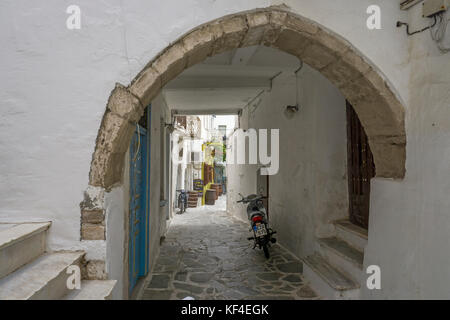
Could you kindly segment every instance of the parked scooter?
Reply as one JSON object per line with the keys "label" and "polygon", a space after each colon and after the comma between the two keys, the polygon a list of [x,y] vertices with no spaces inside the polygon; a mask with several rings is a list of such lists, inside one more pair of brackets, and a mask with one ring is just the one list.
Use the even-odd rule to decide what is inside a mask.
{"label": "parked scooter", "polygon": [[248,218],[251,224],[251,230],[248,231],[253,231],[253,237],[249,237],[248,240],[254,240],[254,244],[253,249],[255,249],[258,245],[259,249],[263,249],[266,258],[269,259],[270,257],[269,248],[272,243],[276,243],[276,239],[272,237],[276,232],[271,229],[269,225],[266,208],[264,206],[262,199],[268,198],[263,196],[259,196],[255,194],[252,194],[246,197],[239,194],[242,199],[237,201],[237,203],[248,203],[247,208],[247,212]]}
{"label": "parked scooter", "polygon": [[188,198],[186,190],[182,189],[178,190],[175,191],[179,192],[178,199],[178,207],[180,210],[180,211],[176,213],[181,214],[185,212],[188,204]]}

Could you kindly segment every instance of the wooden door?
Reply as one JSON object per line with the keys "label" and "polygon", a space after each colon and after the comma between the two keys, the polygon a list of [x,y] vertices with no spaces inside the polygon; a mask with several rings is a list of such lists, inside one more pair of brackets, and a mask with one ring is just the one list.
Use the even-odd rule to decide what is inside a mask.
{"label": "wooden door", "polygon": [[[150,147],[149,130],[138,124],[133,135],[130,147],[130,208],[129,231],[129,292],[131,293],[136,284],[138,279],[146,275],[148,271],[149,212],[150,151]],[[150,121],[145,121],[144,125],[149,126]]]}
{"label": "wooden door", "polygon": [[367,136],[356,113],[348,100],[346,104],[347,116],[347,140],[348,162],[348,177],[349,199],[349,218],[351,222],[366,229],[368,228],[370,199],[370,179],[375,176],[375,168],[372,153],[369,145]]}
{"label": "wooden door", "polygon": [[205,163],[204,162],[203,171],[203,177],[204,185],[206,185],[209,183],[213,183],[214,181],[213,171],[213,167]]}

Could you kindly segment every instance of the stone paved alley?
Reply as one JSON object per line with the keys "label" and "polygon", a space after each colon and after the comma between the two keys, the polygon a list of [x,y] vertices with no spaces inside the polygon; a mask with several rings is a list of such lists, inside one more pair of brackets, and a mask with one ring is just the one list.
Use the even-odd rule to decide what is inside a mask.
{"label": "stone paved alley", "polygon": [[152,274],[148,277],[138,298],[146,300],[153,299],[182,299],[188,296],[198,299],[317,299],[316,295],[305,283],[301,274],[302,268],[302,263],[277,244],[271,247],[271,258],[266,260],[262,251],[257,249],[253,250],[251,242],[246,239],[250,234],[248,230],[248,224],[230,217],[225,210],[226,197],[222,196],[214,206],[206,206],[188,209],[186,213],[174,217],[166,237],[161,246],[161,251]]}

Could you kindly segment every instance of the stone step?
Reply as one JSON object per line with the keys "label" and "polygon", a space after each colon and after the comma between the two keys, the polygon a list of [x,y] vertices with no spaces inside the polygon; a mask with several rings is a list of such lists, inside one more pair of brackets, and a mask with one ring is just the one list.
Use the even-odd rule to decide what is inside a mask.
{"label": "stone step", "polygon": [[367,244],[368,238],[368,232],[367,230],[356,225],[352,223],[348,220],[339,220],[334,222],[336,229],[336,236],[342,239],[354,247],[360,250],[360,251],[364,251]]}
{"label": "stone step", "polygon": [[334,267],[326,261],[323,257],[316,253],[303,259],[304,264],[303,269],[303,275],[309,282],[310,287],[319,294],[322,298],[329,299],[358,299],[360,291],[358,283],[339,270]]}
{"label": "stone step", "polygon": [[115,280],[83,280],[81,283],[81,289],[77,290],[77,289],[72,290],[62,299],[67,300],[107,300],[111,299],[111,295],[117,281]]}
{"label": "stone step", "polygon": [[318,240],[320,254],[332,265],[338,269],[345,272],[358,282],[361,280],[363,265],[364,253],[357,249],[351,246],[345,241],[336,237],[330,237],[328,238],[323,238]]}
{"label": "stone step", "polygon": [[50,222],[46,222],[42,223],[28,223],[8,224],[2,223],[0,230],[0,278],[3,278],[41,255],[45,252],[47,231],[52,223]]}
{"label": "stone step", "polygon": [[56,252],[54,253],[48,253],[41,256],[0,280],[0,300],[25,300],[29,299],[48,300],[60,299],[68,293],[66,282],[69,275],[65,272],[70,265],[79,265],[85,253],[83,252]]}

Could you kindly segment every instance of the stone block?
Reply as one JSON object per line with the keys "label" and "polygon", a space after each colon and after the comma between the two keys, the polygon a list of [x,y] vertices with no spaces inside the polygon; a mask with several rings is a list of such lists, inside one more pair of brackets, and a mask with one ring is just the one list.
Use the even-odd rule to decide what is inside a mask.
{"label": "stone block", "polygon": [[84,240],[105,240],[105,226],[104,226],[100,224],[82,223],[81,226],[81,239]]}
{"label": "stone block", "polygon": [[[118,115],[111,112],[107,111],[104,116],[99,133],[97,139],[97,148],[106,151],[110,151],[116,153],[121,152],[125,152],[128,150],[129,144],[134,127],[128,120],[123,118]],[[138,114],[139,118],[143,114]]]}
{"label": "stone block", "polygon": [[319,32],[319,28],[316,24],[309,20],[305,18],[299,16],[295,16],[291,14],[288,14],[285,19],[283,24],[285,27],[293,30],[300,33],[306,33],[311,35],[315,35]]}
{"label": "stone block", "polygon": [[403,179],[405,175],[405,168],[406,150],[405,148],[406,140],[404,136],[399,136],[394,138],[397,140],[395,144],[391,141],[393,137],[377,137],[369,138],[369,144],[373,154],[374,154],[374,159],[376,170],[376,177]]}
{"label": "stone block", "polygon": [[272,26],[276,28],[285,27],[286,23],[285,23],[288,16],[288,13],[283,11],[274,10],[269,13],[270,17],[270,23]]}
{"label": "stone block", "polygon": [[85,269],[85,273],[83,274],[83,278],[89,280],[107,280],[107,275],[105,265],[105,261],[101,260],[88,260],[86,264]]}
{"label": "stone block", "polygon": [[106,191],[110,191],[113,186],[117,184],[122,182],[123,176],[123,172],[125,160],[125,153],[113,153],[109,155],[109,160],[107,164],[105,173],[103,181],[103,186],[105,187]]}
{"label": "stone block", "polygon": [[246,17],[248,26],[248,30],[242,42],[242,46],[244,47],[256,45],[260,45],[264,40],[264,36],[269,30],[273,28],[270,24],[270,15],[266,12],[255,12],[249,13]]}
{"label": "stone block", "polygon": [[129,88],[130,92],[131,92],[139,98],[144,107],[148,106],[152,99],[160,92],[162,85],[161,77],[159,73],[151,67],[147,66],[135,79],[132,83]]}
{"label": "stone block", "polygon": [[336,34],[330,32],[323,29],[318,29],[314,36],[317,41],[324,47],[328,49],[328,51],[333,53],[335,56],[339,57],[343,55],[344,53],[350,49],[349,44],[347,41]]}
{"label": "stone block", "polygon": [[104,210],[100,210],[96,209],[98,210],[82,210],[81,213],[81,219],[82,223],[87,223],[100,224],[104,222]]}
{"label": "stone block", "polygon": [[307,47],[311,45],[310,37],[303,34],[300,34],[292,30],[288,29],[284,29],[280,34],[277,39],[272,46],[300,58],[303,56],[303,52],[305,51]]}
{"label": "stone block", "polygon": [[282,30],[286,27],[284,23],[287,17],[287,13],[286,12],[278,11],[273,11],[269,13],[269,23],[270,27],[266,29],[263,39],[263,44],[267,46],[272,46],[277,40],[280,35]]}
{"label": "stone block", "polygon": [[383,81],[377,84],[365,76],[363,76],[347,83],[342,87],[340,89],[343,94],[352,105],[356,112],[368,136],[391,136],[404,135],[403,126],[396,114],[402,112],[402,106],[396,106],[399,110],[395,111],[395,105],[390,105],[378,89],[379,85],[384,85]]}
{"label": "stone block", "polygon": [[153,62],[152,66],[161,76],[161,85],[162,87],[182,72],[186,68],[187,64],[187,60],[186,49],[185,49],[182,41],[176,43],[171,46],[165,51]]}
{"label": "stone block", "polygon": [[139,120],[143,112],[143,108],[138,98],[131,93],[127,88],[120,84],[116,84],[115,88],[112,92],[109,98],[107,105],[107,109],[112,113],[117,115],[125,119],[136,122]]}
{"label": "stone block", "polygon": [[337,87],[341,88],[347,84],[352,81],[355,81],[363,76],[361,73],[351,65],[348,64],[340,59],[331,63],[324,68],[319,71]]}
{"label": "stone block", "polygon": [[[213,28],[207,27],[202,27],[204,28],[197,29],[187,35],[183,38],[183,42],[185,49],[187,53],[187,68],[192,66],[205,60],[212,52],[212,47],[214,42],[217,35],[214,32]],[[216,32],[222,33],[221,29],[215,29]]]}
{"label": "stone block", "polygon": [[241,44],[246,34],[248,29],[246,21],[244,16],[231,16],[218,21],[213,25],[218,25],[222,30],[221,36],[214,42],[212,51],[212,55],[216,55],[236,48],[241,47]]}
{"label": "stone block", "polygon": [[398,99],[394,94],[393,90],[382,76],[376,70],[372,69],[367,73],[365,74],[365,78],[369,81],[378,94],[383,97],[394,119],[399,125],[398,127],[404,128],[403,123],[405,115],[404,109]]}
{"label": "stone block", "polygon": [[361,53],[358,52],[355,48],[349,47],[349,50],[348,50],[341,55],[341,58],[342,62],[353,67],[354,71],[355,70],[362,75],[369,71],[370,67],[370,63],[365,60],[364,59]]}
{"label": "stone block", "polygon": [[332,52],[320,44],[318,42],[307,47],[300,57],[304,62],[308,64],[315,69],[320,70],[338,59],[334,56]]}
{"label": "stone block", "polygon": [[116,181],[120,181],[123,167],[123,159],[124,155],[128,149],[135,126],[128,121],[113,113],[106,111],[97,139],[96,149],[94,153],[93,160],[91,164],[90,179],[90,185],[95,186],[101,186],[106,188]]}

